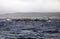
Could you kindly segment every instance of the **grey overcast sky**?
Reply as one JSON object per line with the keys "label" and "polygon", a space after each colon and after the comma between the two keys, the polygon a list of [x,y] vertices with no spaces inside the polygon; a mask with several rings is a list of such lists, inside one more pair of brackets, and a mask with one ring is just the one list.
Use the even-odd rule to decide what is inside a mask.
{"label": "grey overcast sky", "polygon": [[60,12],[60,0],[0,0],[0,14],[10,13],[17,12]]}

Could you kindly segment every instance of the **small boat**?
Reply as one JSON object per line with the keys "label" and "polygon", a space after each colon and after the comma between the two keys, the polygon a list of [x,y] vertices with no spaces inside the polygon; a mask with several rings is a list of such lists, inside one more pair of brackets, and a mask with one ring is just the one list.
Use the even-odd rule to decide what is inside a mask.
{"label": "small boat", "polygon": [[5,17],[3,21],[11,21],[11,18],[7,17]]}

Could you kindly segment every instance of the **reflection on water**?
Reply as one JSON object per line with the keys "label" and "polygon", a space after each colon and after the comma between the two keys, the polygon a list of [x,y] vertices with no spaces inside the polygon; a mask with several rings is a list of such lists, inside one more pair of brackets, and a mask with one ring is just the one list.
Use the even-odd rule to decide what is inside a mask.
{"label": "reflection on water", "polygon": [[51,20],[46,22],[34,21],[27,21],[29,22],[25,21],[21,21],[17,22],[12,21],[8,22],[0,21],[0,39],[60,39],[60,19],[51,19]]}

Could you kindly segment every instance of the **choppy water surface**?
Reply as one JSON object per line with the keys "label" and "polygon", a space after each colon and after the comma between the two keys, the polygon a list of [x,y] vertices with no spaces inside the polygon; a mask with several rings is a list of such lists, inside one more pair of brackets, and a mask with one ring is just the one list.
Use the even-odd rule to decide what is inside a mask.
{"label": "choppy water surface", "polygon": [[16,22],[10,21],[12,22],[6,22],[0,21],[0,39],[60,39],[60,19],[50,19],[52,20],[48,20],[47,22],[33,21],[24,21]]}

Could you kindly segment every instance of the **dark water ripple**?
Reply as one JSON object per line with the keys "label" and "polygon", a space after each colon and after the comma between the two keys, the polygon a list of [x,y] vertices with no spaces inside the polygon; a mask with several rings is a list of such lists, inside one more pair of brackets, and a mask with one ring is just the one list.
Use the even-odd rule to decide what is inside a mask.
{"label": "dark water ripple", "polygon": [[14,21],[8,22],[0,22],[0,39],[60,39],[60,19],[51,19],[53,20],[49,20],[52,22],[47,22],[33,21],[28,21],[27,23],[27,21],[13,22]]}

